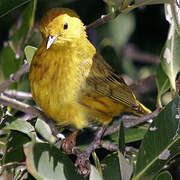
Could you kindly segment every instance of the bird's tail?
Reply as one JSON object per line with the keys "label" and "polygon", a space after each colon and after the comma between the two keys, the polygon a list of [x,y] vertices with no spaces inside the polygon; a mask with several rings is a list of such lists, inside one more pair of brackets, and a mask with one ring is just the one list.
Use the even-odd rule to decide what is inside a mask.
{"label": "bird's tail", "polygon": [[153,112],[138,101],[139,106],[138,107],[135,113],[140,116],[146,115]]}

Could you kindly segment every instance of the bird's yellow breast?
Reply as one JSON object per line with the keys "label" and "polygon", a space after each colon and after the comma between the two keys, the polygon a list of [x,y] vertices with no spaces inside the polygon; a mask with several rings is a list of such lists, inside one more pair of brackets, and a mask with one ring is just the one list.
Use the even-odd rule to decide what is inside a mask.
{"label": "bird's yellow breast", "polygon": [[38,49],[32,61],[30,69],[30,74],[29,76],[31,89],[33,97],[36,102],[42,109],[47,115],[55,120],[61,125],[73,124],[75,127],[80,128],[84,127],[87,123],[85,119],[84,114],[81,110],[81,107],[78,103],[78,98],[80,90],[85,84],[85,80],[90,70],[92,63],[92,58],[85,58],[75,49],[66,48],[65,46],[61,46],[57,52],[57,47],[53,47],[47,50],[45,47],[45,43],[43,43]]}

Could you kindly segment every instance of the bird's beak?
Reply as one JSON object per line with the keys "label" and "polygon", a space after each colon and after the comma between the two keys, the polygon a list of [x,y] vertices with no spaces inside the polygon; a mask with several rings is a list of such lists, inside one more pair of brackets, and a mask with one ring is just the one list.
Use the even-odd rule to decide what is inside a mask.
{"label": "bird's beak", "polygon": [[58,34],[54,36],[49,35],[47,39],[46,45],[46,49],[49,49],[52,44],[56,41],[59,36]]}

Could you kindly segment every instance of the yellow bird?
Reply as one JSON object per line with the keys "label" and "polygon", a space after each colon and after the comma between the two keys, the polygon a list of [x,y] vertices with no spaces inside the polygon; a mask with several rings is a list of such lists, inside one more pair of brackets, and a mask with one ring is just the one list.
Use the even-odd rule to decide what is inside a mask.
{"label": "yellow bird", "polygon": [[132,112],[138,115],[144,115],[150,113],[151,111],[139,102],[133,93],[126,84],[120,75],[116,74],[112,68],[105,62],[103,58],[87,38],[85,27],[77,14],[72,10],[64,8],[54,8],[47,12],[40,22],[40,30],[42,34],[43,40],[40,46],[37,50],[34,56],[31,64],[29,77],[32,94],[35,101],[49,117],[53,118],[58,124],[64,126],[71,125],[78,129],[88,126],[89,123],[96,122],[107,124],[111,122],[114,116],[117,116],[124,112]]}

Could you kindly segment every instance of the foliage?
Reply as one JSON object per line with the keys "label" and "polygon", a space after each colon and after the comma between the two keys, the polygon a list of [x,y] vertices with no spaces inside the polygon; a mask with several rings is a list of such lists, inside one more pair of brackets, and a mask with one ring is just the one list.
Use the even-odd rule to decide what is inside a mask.
{"label": "foliage", "polygon": [[[121,119],[119,131],[112,134],[104,136],[102,142],[106,142],[115,144],[117,148],[115,152],[111,152],[110,148],[106,151],[102,147],[93,152],[94,161],[91,161],[91,172],[89,176],[90,180],[99,180],[120,179],[124,180],[165,179],[173,179],[167,167],[171,167],[172,162],[178,159],[180,143],[180,101],[178,83],[178,75],[180,71],[180,13],[179,6],[169,0],[105,0],[104,6],[109,9],[111,21],[97,27],[95,37],[93,32],[89,32],[91,40],[109,61],[108,61],[116,70],[125,74],[126,81],[130,83],[137,79],[144,78],[144,74],[149,75],[156,72],[157,95],[157,99],[153,98],[154,104],[150,106],[155,110],[155,101],[157,100],[157,106],[163,109],[154,119],[152,123],[146,122],[135,127],[132,127],[126,130]],[[1,175],[5,178],[11,176],[15,179],[60,179],[65,180],[78,179],[85,179],[82,175],[78,174],[78,170],[74,165],[74,157],[69,156],[60,149],[60,142],[57,142],[49,125],[41,119],[33,118],[33,114],[29,115],[21,113],[14,108],[5,106],[1,98],[0,115],[1,118],[0,131]],[[0,3],[0,18],[4,20],[10,18],[6,16],[16,15],[18,11],[20,16],[16,18],[16,23],[12,22],[12,26],[8,29],[9,35],[8,39],[1,48],[0,57],[0,81],[5,82],[11,74],[16,72],[21,66],[25,58],[30,63],[32,58],[41,39],[36,23],[35,10],[37,14],[37,18],[42,15],[41,11],[47,9],[44,2],[33,0],[26,0],[8,1],[2,0]],[[139,64],[132,62],[133,56],[124,56],[123,52],[125,47],[135,31],[135,21],[136,17],[133,12],[138,8],[153,4],[161,4],[165,9],[165,17],[162,17],[162,21],[168,20],[169,26],[169,31],[164,46],[160,45],[162,51],[156,51],[153,44],[147,45],[155,52],[160,54],[160,61],[157,68],[153,65],[148,65],[144,62]],[[28,77],[26,73],[18,82],[12,84],[9,88],[15,90],[16,92],[29,91]],[[69,0],[65,0],[59,3],[55,0],[47,5],[54,6],[64,6],[77,8],[78,1]],[[92,140],[87,136],[83,137],[79,137],[78,147],[82,150]],[[148,92],[144,102],[150,103],[152,93]],[[96,13],[89,20],[83,17],[87,23],[97,19]],[[32,105],[32,101],[25,98],[21,102]],[[82,0],[80,1],[81,5],[79,10],[80,15],[84,5]],[[165,103],[164,99],[170,94],[169,102]],[[63,128],[59,130],[67,135],[68,131]],[[40,10],[36,4],[41,3],[43,8]],[[96,38],[96,34],[99,38],[99,45],[97,45]],[[7,94],[5,90],[0,96]],[[140,85],[145,87],[146,83]],[[149,21],[144,18],[144,22]],[[102,8],[99,4],[98,9]],[[148,88],[153,85],[149,84]]]}

